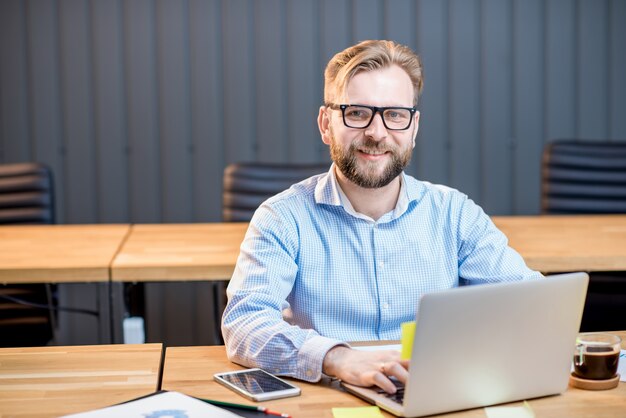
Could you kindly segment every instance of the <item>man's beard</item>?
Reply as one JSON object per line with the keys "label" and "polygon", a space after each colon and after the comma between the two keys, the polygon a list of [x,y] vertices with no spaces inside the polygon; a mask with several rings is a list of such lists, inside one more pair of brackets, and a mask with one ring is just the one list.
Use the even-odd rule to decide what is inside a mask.
{"label": "man's beard", "polygon": [[[392,182],[404,169],[409,164],[412,154],[412,148],[408,147],[407,151],[402,151],[395,147],[386,146],[379,142],[368,139],[351,143],[348,149],[344,151],[335,139],[333,134],[330,146],[331,158],[335,163],[344,176],[357,185],[364,188],[380,188],[385,186]],[[387,151],[391,153],[391,159],[384,168],[381,174],[377,174],[378,168],[378,162],[365,162],[360,168],[357,159],[358,148],[365,150],[381,152]]]}

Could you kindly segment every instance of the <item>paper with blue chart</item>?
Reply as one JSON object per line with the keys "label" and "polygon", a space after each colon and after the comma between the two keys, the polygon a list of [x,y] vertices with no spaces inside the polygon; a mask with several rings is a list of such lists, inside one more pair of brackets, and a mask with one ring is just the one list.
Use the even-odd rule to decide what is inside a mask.
{"label": "paper with blue chart", "polygon": [[106,418],[115,417],[138,418],[202,418],[206,417],[217,418],[241,418],[241,416],[177,392],[164,392],[122,404],[67,416],[63,418]]}

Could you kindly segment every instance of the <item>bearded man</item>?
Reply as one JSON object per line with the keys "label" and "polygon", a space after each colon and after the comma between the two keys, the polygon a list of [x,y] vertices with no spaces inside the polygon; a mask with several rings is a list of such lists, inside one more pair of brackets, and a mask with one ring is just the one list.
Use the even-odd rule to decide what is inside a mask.
{"label": "bearded man", "polygon": [[[325,374],[362,387],[375,385],[392,394],[397,389],[390,377],[405,382],[408,372],[398,352],[389,350],[370,352],[351,349],[347,341],[398,340],[401,323],[414,320],[420,298],[423,294],[462,285],[542,278],[540,273],[530,270],[481,208],[459,191],[412,178],[403,171],[410,161],[420,121],[417,105],[423,82],[420,58],[409,48],[390,41],[364,41],[336,54],[328,64],[325,73],[324,102],[317,119],[322,141],[329,146],[333,163],[328,172],[310,178],[267,200],[256,211],[242,244],[236,267],[228,288],[229,300],[222,319],[222,330],[229,358],[243,365],[262,368],[272,373],[316,382]],[[283,312],[291,312],[287,320]]]}

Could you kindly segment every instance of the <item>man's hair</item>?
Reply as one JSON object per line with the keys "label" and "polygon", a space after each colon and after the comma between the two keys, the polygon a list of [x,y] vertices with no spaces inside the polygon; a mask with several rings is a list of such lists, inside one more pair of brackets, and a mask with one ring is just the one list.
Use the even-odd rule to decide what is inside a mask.
{"label": "man's hair", "polygon": [[381,69],[396,65],[403,69],[409,76],[414,89],[414,97],[413,104],[416,105],[423,86],[422,66],[419,57],[408,47],[389,40],[365,40],[338,53],[329,61],[325,71],[324,99],[326,104],[331,103],[344,94],[348,82],[359,72]]}

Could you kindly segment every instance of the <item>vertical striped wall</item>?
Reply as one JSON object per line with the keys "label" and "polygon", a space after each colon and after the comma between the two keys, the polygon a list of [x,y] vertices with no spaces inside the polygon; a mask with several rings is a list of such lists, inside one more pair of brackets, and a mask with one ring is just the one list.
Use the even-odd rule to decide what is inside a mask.
{"label": "vertical striped wall", "polygon": [[50,164],[56,176],[59,222],[170,222],[215,221],[220,220],[222,170],[227,163],[246,160],[311,162],[327,160],[327,150],[318,137],[315,119],[322,96],[322,70],[331,55],[349,45],[367,38],[390,38],[413,47],[423,58],[426,75],[419,140],[409,172],[425,180],[449,184],[469,194],[491,214],[533,214],[539,210],[540,153],[545,142],[553,138],[626,139],[626,0],[251,0],[1,0],[0,5],[0,163],[36,160]]}

